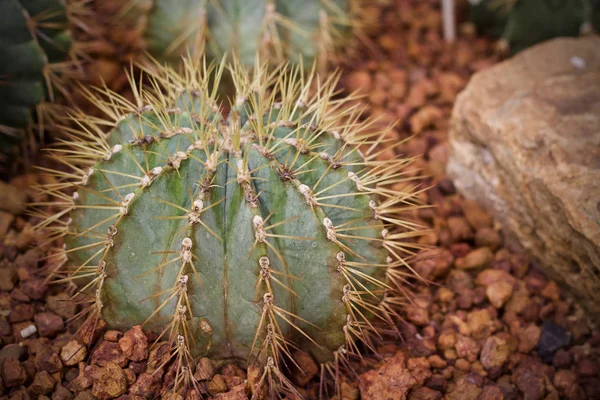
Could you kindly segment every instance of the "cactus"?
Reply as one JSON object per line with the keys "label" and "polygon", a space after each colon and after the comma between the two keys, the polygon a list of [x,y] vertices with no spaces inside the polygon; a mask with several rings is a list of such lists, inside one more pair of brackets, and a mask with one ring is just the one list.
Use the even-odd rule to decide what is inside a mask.
{"label": "cactus", "polygon": [[[102,318],[109,327],[124,329],[139,324],[156,331],[172,345],[172,356],[189,372],[188,360],[205,355],[220,359],[247,360],[264,368],[262,380],[283,390],[295,391],[280,370],[295,348],[307,351],[332,374],[363,346],[373,349],[372,338],[377,334],[376,321],[391,323],[404,300],[405,282],[411,275],[404,258],[418,245],[409,243],[421,230],[398,214],[418,206],[406,170],[410,159],[377,160],[378,145],[393,146],[383,132],[370,133],[370,125],[359,120],[354,108],[346,106],[347,100],[334,99],[336,76],[316,84],[314,73],[306,77],[299,66],[268,73],[267,64],[255,67],[252,74],[238,64],[230,69],[237,93],[229,116],[225,118],[215,95],[224,66],[199,68],[186,61],[186,74],[178,75],[166,66],[148,73],[153,91],[140,88],[132,80],[136,103],[132,103],[104,88],[99,96],[89,95],[108,116],[104,121],[73,113],[82,130],[70,129],[62,148],[53,149],[54,158],[69,167],[52,171],[58,181],[41,189],[55,200],[38,204],[41,224],[51,239],[64,238],[63,279],[78,281],[92,303],[87,311],[91,320]],[[393,184],[407,184],[405,193],[389,189]],[[46,215],[43,210],[48,206],[61,209],[56,214]],[[106,136],[99,135],[102,126],[112,128]]]}
{"label": "cactus", "polygon": [[264,60],[269,59],[277,64],[287,61],[298,62],[302,59],[306,65],[318,60],[322,69],[327,63],[339,59],[341,47],[347,52],[350,38],[360,30],[362,0],[187,0],[174,3],[168,0],[131,0],[121,7],[122,2],[108,2],[103,7],[109,8],[106,14],[117,13],[118,19],[113,16],[106,18],[115,25],[115,30],[125,29],[122,34],[112,35],[112,40],[124,40],[118,47],[134,47],[126,52],[145,50],[161,62],[179,63],[181,57],[189,52],[196,55],[202,54],[204,48],[210,57],[220,60],[225,53],[233,54],[245,64],[251,67],[258,52]]}
{"label": "cactus", "polygon": [[20,145],[34,137],[35,123],[40,121],[39,116],[43,111],[46,102],[54,98],[53,90],[61,88],[60,77],[69,68],[68,55],[71,43],[66,7],[61,0],[5,0],[0,3],[0,57],[3,61],[0,65],[0,162],[6,167],[10,159],[16,155]]}
{"label": "cactus", "polygon": [[476,25],[480,31],[495,37],[501,37],[513,54],[540,42],[561,36],[578,36],[586,23],[590,24],[592,28],[598,30],[597,17],[600,3],[596,0],[484,0],[471,5],[471,19]]}

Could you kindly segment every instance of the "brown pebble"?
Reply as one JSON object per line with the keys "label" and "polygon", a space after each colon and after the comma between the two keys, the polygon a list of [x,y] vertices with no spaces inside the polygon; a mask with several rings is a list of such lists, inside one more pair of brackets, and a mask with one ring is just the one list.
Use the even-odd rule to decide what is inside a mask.
{"label": "brown pebble", "polygon": [[134,361],[142,361],[148,358],[148,339],[142,330],[140,325],[136,325],[125,333],[122,338],[118,342],[119,346],[124,356],[128,359]]}
{"label": "brown pebble", "polygon": [[33,382],[31,388],[34,393],[39,395],[42,394],[46,394],[52,391],[56,383],[50,374],[46,371],[41,371],[36,374]]}
{"label": "brown pebble", "polygon": [[73,366],[77,365],[85,359],[87,355],[87,350],[85,346],[84,346],[76,340],[71,340],[62,347],[60,355],[62,362],[67,366]]}
{"label": "brown pebble", "polygon": [[319,371],[319,369],[313,358],[308,354],[304,352],[300,351],[295,351],[293,354],[293,359],[297,365],[293,372],[292,379],[298,386],[303,386],[307,384]]}
{"label": "brown pebble", "polygon": [[144,398],[154,398],[160,390],[162,382],[161,381],[161,377],[158,373],[152,374],[144,372],[138,376],[136,381],[132,384],[129,390],[129,394],[140,396]]}
{"label": "brown pebble", "polygon": [[15,387],[23,384],[27,378],[26,370],[22,367],[19,361],[14,359],[6,359],[2,362],[1,369],[1,373],[4,383],[8,387]]}
{"label": "brown pebble", "polygon": [[213,362],[208,358],[202,357],[198,362],[194,376],[198,380],[211,380],[215,373],[215,368]]}
{"label": "brown pebble", "polygon": [[128,385],[126,374],[120,366],[113,362],[108,362],[105,367],[97,369],[94,373],[94,378],[92,390],[92,394],[99,400],[106,400],[118,397],[125,393],[127,390],[127,383]]}
{"label": "brown pebble", "polygon": [[442,393],[436,390],[425,387],[419,387],[411,392],[407,400],[438,400],[442,399]]}
{"label": "brown pebble", "polygon": [[487,338],[481,351],[480,361],[484,368],[488,370],[497,367],[502,367],[507,360],[510,354],[510,349],[506,341],[496,336],[492,336]]}
{"label": "brown pebble", "polygon": [[216,374],[209,383],[208,386],[208,390],[210,394],[214,396],[220,393],[227,391],[227,385],[225,380],[223,376],[219,374]]}
{"label": "brown pebble", "polygon": [[503,281],[493,283],[487,287],[485,293],[492,306],[498,309],[502,308],[512,295],[513,291],[513,285]]}
{"label": "brown pebble", "polygon": [[91,353],[91,363],[97,365],[102,366],[106,366],[108,363],[113,362],[117,363],[121,367],[125,367],[127,364],[127,359],[123,353],[118,343],[106,341],[102,341]]}
{"label": "brown pebble", "polygon": [[53,337],[64,329],[64,324],[63,319],[59,316],[53,313],[49,312],[44,312],[35,315],[34,320],[38,330],[40,336],[47,337]]}
{"label": "brown pebble", "polygon": [[458,268],[467,270],[479,268],[487,266],[493,259],[493,254],[491,250],[487,247],[481,247],[470,252],[463,258],[457,259],[455,263]]}

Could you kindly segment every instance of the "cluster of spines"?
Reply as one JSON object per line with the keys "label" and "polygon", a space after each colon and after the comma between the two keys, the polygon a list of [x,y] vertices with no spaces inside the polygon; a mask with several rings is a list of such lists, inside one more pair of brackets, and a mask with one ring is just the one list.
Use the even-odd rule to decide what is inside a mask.
{"label": "cluster of spines", "polygon": [[[337,380],[340,368],[349,366],[349,356],[360,356],[358,342],[375,352],[371,338],[379,333],[367,313],[389,323],[398,315],[396,305],[404,301],[396,295],[411,274],[403,270],[408,266],[404,257],[413,252],[406,239],[416,234],[418,227],[398,218],[398,213],[418,206],[410,192],[400,195],[386,187],[412,179],[404,172],[411,160],[397,159],[384,162],[377,160],[377,146],[386,143],[385,133],[369,133],[369,124],[359,122],[356,112],[340,100],[334,100],[336,77],[317,85],[316,94],[308,96],[314,84],[312,74],[306,79],[300,69],[287,69],[269,74],[264,66],[257,65],[251,78],[242,66],[231,69],[238,95],[232,110],[233,116],[228,125],[215,115],[218,110],[215,90],[209,91],[209,77],[215,74],[217,83],[223,71],[223,64],[216,70],[187,63],[184,75],[174,74],[166,68],[150,75],[152,90],[145,90],[132,79],[131,84],[135,94],[135,104],[107,90],[98,89],[109,100],[101,100],[92,92],[87,93],[107,115],[107,119],[90,118],[76,112],[72,117],[79,125],[78,129],[68,128],[67,137],[53,153],[56,159],[70,168],[69,172],[48,170],[58,181],[41,189],[56,200],[37,204],[38,207],[57,206],[62,209],[54,214],[37,213],[43,220],[38,227],[49,230],[51,239],[81,235],[97,237],[98,241],[85,247],[98,250],[81,265],[58,272],[65,275],[60,281],[88,279],[79,293],[89,293],[91,306],[87,310],[90,323],[96,324],[102,310],[102,291],[106,276],[104,257],[112,247],[121,221],[139,192],[152,185],[156,178],[169,169],[178,170],[181,161],[192,158],[203,164],[207,173],[197,182],[201,189],[189,209],[157,199],[182,211],[182,215],[165,218],[187,219],[189,227],[200,224],[218,239],[222,240],[204,224],[200,217],[205,209],[203,196],[211,190],[212,176],[222,161],[218,155],[224,151],[240,156],[242,144],[252,141],[254,148],[275,165],[282,179],[292,181],[311,208],[317,222],[316,207],[344,207],[327,203],[329,187],[320,187],[320,180],[311,188],[300,181],[308,163],[295,167],[298,154],[308,154],[326,161],[332,170],[346,165],[357,171],[348,173],[346,180],[355,182],[356,191],[347,196],[374,195],[383,199],[381,205],[371,199],[372,218],[383,222],[386,227],[401,227],[399,231],[389,232],[385,227],[378,240],[391,255],[385,264],[377,265],[367,262],[346,260],[346,253],[362,259],[345,241],[352,240],[373,240],[353,231],[361,229],[348,222],[336,227],[328,217],[319,221],[326,233],[327,239],[339,246],[337,271],[345,282],[340,296],[347,311],[347,321],[343,329],[347,343],[334,352],[334,361],[322,365],[323,376],[328,372]],[[291,352],[296,346],[286,338],[280,327],[282,320],[318,347],[316,343],[296,322],[311,323],[277,305],[273,288],[276,284],[295,296],[288,280],[296,278],[283,271],[274,270],[267,255],[259,258],[256,288],[257,296],[262,298],[262,316],[249,356],[265,367],[260,382],[285,391],[296,391],[283,375],[281,361],[292,360]],[[159,338],[166,338],[172,345],[171,358],[180,366],[175,381],[175,389],[185,382],[193,382],[189,341],[194,340],[187,322],[193,317],[187,290],[188,279],[199,279],[191,252],[192,241],[187,237],[182,240],[180,252],[154,270],[173,264],[180,266],[172,287],[167,293],[156,293],[167,298],[149,319],[153,319],[164,306],[173,305],[174,312]],[[140,164],[123,143],[113,143],[100,132],[106,127],[116,127],[126,119],[126,115],[141,116],[150,111],[157,116],[163,137],[185,136],[192,145],[172,153],[165,148],[165,165],[151,168]],[[140,176],[126,175],[134,181],[130,184],[114,187],[106,175],[117,171],[99,171],[116,199],[99,192],[94,194],[109,203],[100,205],[75,205],[79,193],[72,188],[84,191],[98,161],[107,160],[119,152],[127,152],[140,171]],[[115,210],[110,218],[80,232],[71,232],[67,215],[78,206]],[[228,165],[237,171],[236,181],[241,187],[250,206],[255,207],[259,195],[249,183],[253,178],[246,158],[238,158],[237,165]],[[253,221],[256,246],[268,247],[279,259],[283,258],[268,240],[278,236],[269,230],[288,221],[268,225],[268,219],[256,214]],[[319,136],[331,134],[343,144],[332,154],[323,151]],[[296,149],[296,157],[281,163],[274,156],[284,149],[283,143]],[[193,128],[178,126],[177,115],[183,109],[193,114]],[[385,282],[362,272],[363,267],[385,269]],[[280,126],[293,127],[292,133],[282,140],[276,140],[273,130]],[[133,131],[136,136],[128,144],[143,146],[150,137]],[[98,234],[94,229],[108,222],[112,222],[106,234]],[[196,150],[205,151],[207,160],[201,160],[191,153]],[[207,321],[201,321],[201,328],[208,333],[212,329]],[[241,130],[241,118],[247,119],[249,129]],[[203,100],[189,109],[195,95]],[[122,197],[119,191],[129,188],[133,191]],[[72,248],[61,254],[75,252],[82,248]],[[248,108],[254,113],[243,115]]]}

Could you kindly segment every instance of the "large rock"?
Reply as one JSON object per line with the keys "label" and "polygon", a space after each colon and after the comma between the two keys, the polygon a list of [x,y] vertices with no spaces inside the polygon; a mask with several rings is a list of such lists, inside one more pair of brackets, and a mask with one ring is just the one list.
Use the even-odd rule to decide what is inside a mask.
{"label": "large rock", "polygon": [[509,60],[476,74],[458,98],[452,116],[448,173],[454,179],[456,187],[467,197],[475,199],[488,208],[503,225],[504,232],[510,243],[521,245],[540,261],[549,274],[572,288],[574,294],[583,296],[592,316],[600,317],[600,37],[589,37],[580,39],[557,39],[534,47]]}

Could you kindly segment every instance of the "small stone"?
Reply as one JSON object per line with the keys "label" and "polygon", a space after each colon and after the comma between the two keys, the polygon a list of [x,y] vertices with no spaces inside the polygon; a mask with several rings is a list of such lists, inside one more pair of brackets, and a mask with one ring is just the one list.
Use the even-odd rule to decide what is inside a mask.
{"label": "small stone", "polygon": [[15,284],[17,281],[17,275],[14,269],[8,268],[0,268],[0,291],[10,291],[14,289]]}
{"label": "small stone", "polygon": [[197,364],[196,371],[194,375],[195,379],[200,380],[198,381],[205,380],[210,380],[215,374],[215,368],[213,362],[208,358],[202,357]]}
{"label": "small stone", "polygon": [[492,251],[496,251],[501,247],[503,242],[502,238],[498,232],[491,228],[485,227],[476,231],[475,236],[475,244],[480,247],[489,247]]}
{"label": "small stone", "polygon": [[22,346],[18,344],[9,344],[5,346],[0,350],[0,362],[5,359],[11,359],[19,361],[23,361],[26,357],[27,353],[26,349]]}
{"label": "small stone", "polygon": [[14,323],[21,322],[31,320],[34,316],[34,310],[31,304],[24,303],[20,303],[13,306],[9,318],[9,322]]}
{"label": "small stone", "polygon": [[87,390],[85,391],[80,392],[75,396],[74,400],[97,400],[91,392],[92,391]]}
{"label": "small stone", "polygon": [[458,380],[454,388],[451,392],[447,393],[445,397],[446,400],[476,400],[479,396],[483,390],[479,386],[470,382],[464,377]]}
{"label": "small stone", "polygon": [[86,390],[92,387],[95,372],[100,369],[99,367],[92,365],[85,366],[83,363],[79,365],[79,375],[75,379],[71,381],[70,386],[72,390],[80,392],[81,391]]}
{"label": "small stone", "polygon": [[118,397],[127,391],[127,378],[125,373],[119,365],[113,362],[108,362],[105,367],[98,369],[94,374],[94,381],[92,389],[92,393],[98,400],[106,400]]}
{"label": "small stone", "polygon": [[457,340],[455,344],[455,349],[458,357],[467,359],[469,362],[473,362],[477,360],[481,346],[476,342],[472,339],[466,336],[458,335]]}
{"label": "small stone", "polygon": [[410,389],[417,384],[417,382],[405,365],[406,361],[406,355],[402,352],[398,352],[395,356],[390,359],[379,368],[370,370],[360,375],[358,379],[361,396],[361,400],[403,399],[405,399]]}
{"label": "small stone", "polygon": [[143,332],[140,325],[136,325],[131,329],[127,331],[121,339],[119,339],[119,346],[125,357],[133,361],[142,361],[148,358],[148,340],[146,336]]}
{"label": "small stone", "polygon": [[39,395],[42,394],[46,394],[52,391],[56,383],[50,374],[46,371],[41,371],[36,374],[33,382],[31,388],[34,393]]}
{"label": "small stone", "polygon": [[502,367],[507,360],[510,354],[510,350],[506,341],[496,336],[487,337],[482,349],[480,359],[482,366],[488,370],[498,367]]}
{"label": "small stone", "polygon": [[437,342],[438,343],[438,347],[442,350],[444,350],[453,348],[456,341],[456,336],[454,332],[449,331],[445,331],[440,334],[440,335]]}
{"label": "small stone", "polygon": [[431,389],[427,387],[419,387],[411,392],[407,400],[438,400],[442,399],[442,393],[436,390]]}
{"label": "small stone", "polygon": [[559,289],[555,281],[549,281],[541,292],[541,295],[546,298],[553,301],[557,301],[560,300],[560,294]]}
{"label": "small stone", "polygon": [[573,355],[568,351],[563,349],[559,349],[554,355],[552,360],[552,364],[555,368],[560,369],[568,369],[572,365],[573,361]]}
{"label": "small stone", "polygon": [[475,284],[481,286],[487,287],[494,283],[501,282],[505,282],[512,285],[516,284],[516,279],[507,272],[503,270],[499,269],[486,269],[478,274],[475,280]]}
{"label": "small stone", "polygon": [[527,326],[523,327],[518,330],[517,334],[519,341],[518,347],[518,351],[524,353],[528,353],[534,349],[537,345],[540,339],[541,335],[541,329],[537,325],[533,324],[528,324]]}
{"label": "small stone", "polygon": [[218,394],[213,398],[216,400],[248,400],[247,391],[247,385],[244,383],[242,383],[233,387],[232,387],[230,391],[223,393]]}
{"label": "small stone", "polygon": [[72,366],[77,365],[85,359],[87,355],[87,350],[85,346],[84,346],[76,340],[71,340],[66,344],[62,347],[60,355],[61,359],[66,366]]}
{"label": "small stone", "polygon": [[461,359],[456,360],[454,366],[459,370],[466,372],[470,371],[471,367],[471,364],[466,360],[461,358]]}
{"label": "small stone", "polygon": [[560,370],[556,372],[553,380],[553,384],[563,393],[568,393],[572,391],[574,386],[577,386],[577,375],[573,372],[569,370]]}
{"label": "small stone", "polygon": [[303,386],[307,384],[319,371],[319,369],[313,358],[308,354],[304,352],[300,351],[295,351],[293,354],[293,359],[297,365],[293,372],[292,379],[298,386]]}
{"label": "small stone", "polygon": [[21,287],[25,295],[34,300],[42,300],[48,288],[48,286],[43,279],[39,278],[34,278],[21,283]]}
{"label": "small stone", "polygon": [[429,314],[428,309],[417,304],[410,303],[403,308],[407,319],[413,323],[418,326],[425,326],[429,324]]}
{"label": "small stone", "polygon": [[447,362],[444,360],[438,355],[433,355],[428,357],[428,361],[432,368],[442,369],[447,366]]}
{"label": "small stone", "polygon": [[91,353],[91,363],[97,365],[102,366],[106,366],[109,362],[113,362],[117,363],[121,367],[125,367],[127,364],[127,360],[120,347],[118,343],[106,341],[102,341],[95,350]]}
{"label": "small stone", "polygon": [[517,387],[523,394],[524,400],[535,400],[542,399],[545,393],[545,379],[542,373],[537,368],[530,366],[520,366],[514,373],[512,377],[513,382],[515,383]]}
{"label": "small stone", "polygon": [[53,313],[48,312],[44,312],[35,315],[34,320],[36,324],[40,336],[47,337],[52,337],[64,329],[64,324],[63,319],[59,316]]}
{"label": "small stone", "polygon": [[14,387],[22,385],[26,381],[27,377],[26,370],[23,368],[18,360],[8,358],[3,361],[1,368],[1,373],[4,383],[6,387]]}
{"label": "small stone", "polygon": [[473,229],[478,230],[484,228],[488,228],[492,226],[492,220],[489,214],[486,213],[481,207],[477,201],[467,199],[462,202],[462,209],[466,219],[473,228]]}
{"label": "small stone", "polygon": [[513,291],[513,285],[506,282],[496,282],[492,284],[486,288],[486,295],[488,299],[493,306],[498,309],[502,308],[512,295]]}
{"label": "small stone", "polygon": [[4,211],[0,211],[0,237],[4,237],[8,231],[11,225],[15,219],[15,216],[10,213]]}
{"label": "small stone", "polygon": [[53,351],[51,347],[43,347],[36,355],[34,360],[35,366],[38,371],[44,370],[52,374],[61,371],[63,365],[60,358],[58,354]]}
{"label": "small stone", "polygon": [[228,388],[231,388],[243,382],[246,378],[246,372],[241,368],[237,365],[233,363],[228,363],[222,368],[220,373],[224,378]]}
{"label": "small stone", "polygon": [[71,400],[75,397],[74,396],[71,392],[62,385],[60,383],[55,386],[55,387],[51,397],[52,400]]}
{"label": "small stone", "polygon": [[226,392],[228,388],[225,380],[223,376],[217,373],[209,383],[208,386],[208,390],[210,394],[214,396],[220,393]]}
{"label": "small stone", "polygon": [[538,345],[538,355],[544,360],[551,361],[554,354],[557,350],[568,346],[571,341],[571,335],[567,330],[560,326],[549,320],[543,322],[541,336]]}
{"label": "small stone", "polygon": [[483,389],[482,393],[480,395],[477,400],[504,400],[505,398],[501,390],[496,386],[488,385],[483,388]]}
{"label": "small stone", "polygon": [[493,259],[493,254],[491,250],[487,247],[482,247],[469,252],[464,258],[460,258],[456,260],[456,266],[461,269],[474,269],[484,267],[488,265]]}
{"label": "small stone", "polygon": [[585,377],[592,377],[600,375],[600,367],[598,363],[592,361],[588,358],[584,358],[577,364],[576,371],[578,376]]}
{"label": "small stone", "polygon": [[456,242],[460,242],[469,240],[473,237],[473,233],[466,219],[461,217],[449,217],[447,221],[448,226],[452,239]]}
{"label": "small stone", "polygon": [[346,80],[346,84],[350,92],[360,91],[362,93],[369,93],[371,89],[372,84],[372,80],[371,75],[366,71],[362,70],[358,70],[352,72],[347,75]]}
{"label": "small stone", "polygon": [[467,314],[467,323],[471,336],[475,339],[482,339],[488,336],[495,331],[495,327],[494,322],[489,310],[484,308],[484,309],[475,310]]}
{"label": "small stone", "polygon": [[123,333],[119,331],[115,330],[109,330],[105,332],[103,337],[104,337],[105,340],[113,342],[118,342],[119,340],[123,335]]}
{"label": "small stone", "polygon": [[67,293],[62,292],[56,295],[50,295],[46,297],[46,300],[48,309],[61,317],[65,319],[69,319],[75,315],[77,307],[77,305],[71,298]]}
{"label": "small stone", "polygon": [[161,377],[158,373],[154,374],[144,372],[138,376],[137,380],[132,384],[129,391],[132,395],[136,395],[141,396],[145,398],[154,398],[160,390],[161,386]]}

